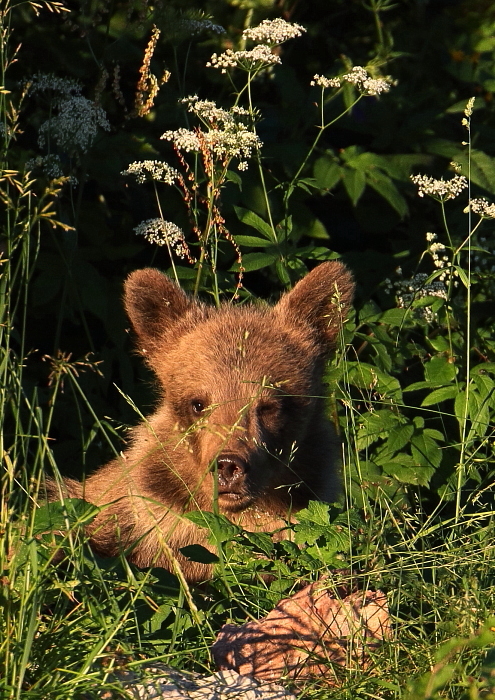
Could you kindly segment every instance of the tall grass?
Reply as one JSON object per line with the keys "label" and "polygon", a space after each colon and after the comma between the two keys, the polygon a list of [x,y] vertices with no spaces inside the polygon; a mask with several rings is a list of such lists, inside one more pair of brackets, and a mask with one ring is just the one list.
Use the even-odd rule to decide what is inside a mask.
{"label": "tall grass", "polygon": [[[190,671],[211,669],[210,646],[222,624],[257,619],[305,582],[329,573],[334,582],[386,591],[395,631],[392,640],[373,652],[373,669],[364,671],[356,664],[339,673],[340,686],[331,692],[337,698],[495,698],[494,645],[495,553],[493,441],[494,366],[479,347],[473,351],[472,296],[489,296],[492,277],[482,271],[473,290],[472,254],[478,222],[473,225],[471,207],[466,230],[458,241],[447,226],[441,235],[449,259],[404,301],[404,280],[393,282],[387,311],[370,301],[345,325],[337,355],[327,370],[332,392],[328,408],[344,438],[343,456],[345,496],[342,508],[313,505],[301,514],[290,541],[279,543],[234,532],[220,520],[216,532],[222,548],[222,566],[207,587],[192,591],[183,581],[163,570],[138,571],[124,560],[100,560],[85,544],[84,526],[95,514],[86,504],[71,500],[48,506],[42,501],[44,475],[58,472],[51,444],[53,417],[64,388],[72,387],[75,409],[88,414],[98,435],[116,451],[115,437],[93,407],[79,381],[79,371],[96,369],[91,360],[76,362],[62,352],[50,359],[49,401],[39,401],[39,386],[25,375],[27,307],[41,237],[49,226],[60,232],[71,228],[57,215],[57,203],[67,178],[57,178],[45,185],[13,162],[21,102],[5,89],[0,92],[2,160],[0,191],[4,215],[0,287],[0,417],[1,421],[0,686],[2,699],[100,697],[105,690],[119,691],[118,672],[142,670],[153,658]],[[176,180],[195,226],[197,262],[173,268],[195,293],[208,292],[217,304],[224,297],[248,296],[239,284],[242,272],[267,268],[284,287],[306,272],[306,264],[335,255],[327,249],[300,250],[287,205],[297,188],[314,187],[304,170],[327,126],[325,111],[331,101],[321,87],[321,122],[312,148],[296,173],[278,188],[282,194],[277,209],[260,151],[253,149],[268,215],[238,209],[238,218],[257,235],[231,237],[222,218],[220,192],[226,181],[242,184],[241,175],[228,169],[234,156],[212,161],[203,143],[193,163],[182,157],[183,177]],[[13,4],[2,2],[0,46],[3,86],[15,57],[9,29]],[[250,88],[260,66],[247,66],[245,87],[237,90],[235,106],[248,95],[246,130],[255,135],[256,114]],[[298,689],[301,697],[327,698],[329,691],[316,681]],[[220,250],[225,239],[233,245],[237,262],[222,272]],[[352,93],[350,80],[343,82],[347,113],[365,94]],[[433,283],[446,268],[449,274],[443,297],[431,293]],[[48,2],[44,11],[61,12],[59,3]],[[376,18],[387,3],[373,3]],[[386,190],[397,208],[401,204],[392,190]],[[202,125],[210,132],[217,128],[206,118]],[[19,100],[29,99],[28,88],[20,91]],[[440,199],[446,213],[450,202]],[[83,435],[83,444],[95,436]]]}

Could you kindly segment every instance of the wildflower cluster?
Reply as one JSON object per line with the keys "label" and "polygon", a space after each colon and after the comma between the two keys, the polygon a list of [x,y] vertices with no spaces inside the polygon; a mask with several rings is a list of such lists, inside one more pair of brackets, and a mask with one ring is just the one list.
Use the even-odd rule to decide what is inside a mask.
{"label": "wildflower cluster", "polygon": [[411,181],[419,187],[418,196],[423,197],[426,195],[430,196],[438,201],[443,202],[447,201],[456,197],[468,186],[468,182],[465,176],[460,175],[456,175],[450,180],[446,181],[442,179],[438,180],[424,175],[411,176]]}
{"label": "wildflower cluster", "polygon": [[234,107],[227,111],[220,108],[212,101],[201,100],[196,96],[191,96],[181,101],[188,106],[189,111],[197,115],[207,127],[207,132],[199,129],[193,130],[181,129],[165,132],[161,138],[172,142],[177,150],[187,152],[194,152],[208,154],[224,162],[237,158],[241,161],[237,167],[244,171],[247,167],[246,159],[250,158],[253,151],[259,149],[262,144],[258,136],[243,123],[242,118],[249,115],[248,111],[240,107]]}
{"label": "wildflower cluster", "polygon": [[[427,233],[426,236],[427,241],[430,243],[428,250],[432,257],[433,262],[435,266],[440,269],[445,268],[449,260],[448,256],[446,254],[446,247],[441,243],[437,241],[437,235],[434,233]],[[443,273],[439,279],[442,280],[446,277],[446,273]]]}
{"label": "wildflower cluster", "polygon": [[26,160],[25,167],[26,171],[31,171],[37,169],[41,169],[49,179],[55,179],[63,176],[63,172],[59,156],[55,154],[49,154],[45,156],[38,156],[27,161]]}
{"label": "wildflower cluster", "polygon": [[[82,95],[82,86],[78,81],[60,77],[50,74],[39,73],[34,75],[29,82],[28,90],[30,94],[49,93],[54,108],[57,113],[40,126],[38,138],[38,145],[42,148],[46,146],[49,141],[53,139],[61,149],[69,153],[76,151],[86,152],[93,142],[99,127],[108,131],[110,127],[105,111],[98,105]],[[58,171],[53,161],[52,174]],[[44,166],[50,168],[48,160]]]}
{"label": "wildflower cluster", "polygon": [[215,24],[209,20],[205,19],[181,19],[178,23],[178,30],[193,36],[197,35],[205,31],[209,31],[218,34],[223,34],[227,31],[220,25]]}
{"label": "wildflower cluster", "polygon": [[187,106],[189,112],[196,114],[207,126],[214,128],[220,125],[227,126],[233,126],[238,123],[240,118],[245,116],[249,116],[249,111],[241,107],[237,106],[233,107],[228,111],[218,107],[215,102],[207,100],[200,100],[197,95],[182,98],[180,102]]}
{"label": "wildflower cluster", "polygon": [[137,235],[142,235],[151,243],[161,246],[167,245],[170,249],[174,251],[178,257],[185,258],[189,253],[185,239],[184,232],[177,225],[172,222],[165,221],[159,217],[141,222],[134,230]]}
{"label": "wildflower cluster", "polygon": [[138,183],[142,184],[148,179],[162,182],[171,185],[179,179],[179,175],[178,171],[164,162],[155,160],[145,160],[131,163],[126,170],[120,173],[125,176],[131,176],[135,177]]}
{"label": "wildflower cluster", "polygon": [[272,46],[278,45],[290,39],[301,36],[307,30],[300,25],[294,23],[290,23],[281,18],[272,20],[265,19],[256,27],[245,29],[242,34],[243,39],[265,44]]}
{"label": "wildflower cluster", "polygon": [[338,78],[327,78],[321,75],[315,74],[312,81],[311,81],[310,85],[314,86],[318,86],[326,89],[333,88],[337,88],[341,87],[341,80]]}
{"label": "wildflower cluster", "polygon": [[58,103],[58,114],[52,117],[41,125],[39,132],[38,143],[40,147],[44,147],[47,143],[49,137],[55,140],[60,148],[67,152],[77,151],[86,152],[93,142],[100,127],[107,131],[111,129],[105,111],[90,100],[80,95],[75,95],[62,100]]}
{"label": "wildflower cluster", "polygon": [[[413,302],[426,297],[436,297],[447,300],[448,296],[448,290],[444,280],[439,279],[428,282],[428,273],[418,273],[411,278],[407,279],[401,279],[393,282],[389,279],[384,280],[388,291],[394,291],[396,295],[397,304],[399,308],[411,308]],[[434,321],[434,313],[430,307],[424,307],[415,308],[414,311],[418,316],[429,322]],[[401,274],[400,267],[397,271]]]}
{"label": "wildflower cluster", "polygon": [[478,215],[482,218],[495,218],[495,204],[489,202],[484,198],[480,198],[476,199],[472,199],[469,206],[472,212]]}
{"label": "wildflower cluster", "polygon": [[358,66],[354,66],[350,72],[339,77],[333,78],[329,78],[316,74],[310,84],[319,86],[325,89],[332,88],[337,88],[341,87],[343,83],[348,83],[353,85],[364,95],[371,96],[375,96],[389,91],[391,86],[390,82],[384,79],[375,79],[370,76],[364,67]]}
{"label": "wildflower cluster", "polygon": [[29,81],[29,86],[28,90],[30,94],[35,94],[47,91],[51,91],[55,93],[59,93],[61,96],[68,97],[72,95],[80,95],[82,91],[82,85],[77,81],[72,79],[59,77],[52,74],[37,73]]}
{"label": "wildflower cluster", "polygon": [[220,69],[222,73],[226,73],[228,68],[233,68],[238,67],[246,71],[251,71],[267,67],[276,64],[281,64],[281,60],[279,56],[272,53],[270,46],[264,45],[260,45],[251,50],[237,51],[230,49],[219,55],[214,53],[206,64],[206,66]]}

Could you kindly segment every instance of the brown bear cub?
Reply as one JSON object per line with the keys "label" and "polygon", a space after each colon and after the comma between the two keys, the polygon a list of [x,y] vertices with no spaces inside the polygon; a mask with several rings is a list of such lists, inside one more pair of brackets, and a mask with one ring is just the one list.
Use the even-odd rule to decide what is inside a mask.
{"label": "brown bear cub", "polygon": [[[108,556],[124,550],[128,560],[142,567],[158,566],[177,571],[178,563],[187,581],[199,581],[210,574],[210,567],[187,560],[178,549],[194,543],[206,544],[208,533],[182,516],[190,510],[213,510],[216,498],[220,513],[251,531],[275,529],[312,499],[332,502],[339,493],[338,457],[339,442],[325,413],[324,363],[352,301],[353,285],[351,274],[339,262],[327,262],[316,267],[274,306],[224,304],[217,310],[190,297],[166,276],[153,268],[132,272],[125,284],[125,307],[138,338],[138,348],[158,378],[163,393],[157,411],[133,431],[131,443],[122,456],[103,466],[83,483],[66,479],[64,495],[82,498],[102,508],[88,530],[94,550]],[[59,498],[59,489],[52,483],[49,498]]]}

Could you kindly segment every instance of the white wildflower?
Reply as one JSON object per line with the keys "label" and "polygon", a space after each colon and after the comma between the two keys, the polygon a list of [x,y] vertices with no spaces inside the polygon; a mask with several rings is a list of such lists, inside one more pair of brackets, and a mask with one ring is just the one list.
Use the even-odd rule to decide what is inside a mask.
{"label": "white wildflower", "polygon": [[468,185],[466,177],[460,175],[456,175],[450,180],[446,181],[442,179],[438,180],[434,178],[423,175],[415,175],[411,177],[412,182],[417,185],[419,189],[418,194],[421,197],[428,195],[439,201],[445,202],[458,196]]}
{"label": "white wildflower", "polygon": [[238,168],[244,171],[247,167],[246,160],[251,157],[253,151],[263,146],[257,135],[242,122],[243,117],[249,116],[249,112],[241,107],[233,107],[229,111],[219,108],[213,101],[201,100],[196,96],[191,96],[180,100],[188,106],[188,110],[196,114],[207,128],[206,132],[199,129],[192,131],[184,129],[164,132],[161,138],[172,142],[179,151],[203,153],[209,152],[214,158],[225,162],[237,157],[240,161]]}
{"label": "white wildflower", "polygon": [[310,85],[315,86],[319,86],[325,89],[332,88],[338,88],[341,86],[341,82],[339,78],[327,78],[321,75],[315,74],[312,81],[311,81]]}
{"label": "white wildflower", "polygon": [[[399,308],[410,308],[414,301],[428,296],[441,298],[446,300],[448,297],[448,290],[444,280],[441,278],[428,282],[428,274],[424,273],[418,273],[409,279],[404,279],[394,282],[394,286],[396,290],[397,303]],[[413,309],[418,316],[430,322],[434,319],[434,314],[430,307],[422,307]]]}
{"label": "white wildflower", "polygon": [[442,243],[438,242],[432,242],[428,249],[431,255],[434,264],[436,268],[442,269],[446,267],[446,263],[450,260],[446,254],[445,256],[446,248]]}
{"label": "white wildflower", "polygon": [[38,156],[32,159],[28,160],[25,164],[26,171],[29,171],[40,168],[48,178],[53,179],[58,178],[63,176],[63,172],[59,156],[55,154],[49,154],[45,156]]}
{"label": "white wildflower", "polygon": [[278,45],[290,39],[301,36],[307,30],[303,27],[295,23],[290,23],[281,18],[277,18],[273,20],[265,19],[256,27],[245,29],[242,34],[243,39],[271,45]]}
{"label": "white wildflower", "polygon": [[375,96],[389,91],[391,86],[391,79],[375,79],[369,76],[365,68],[358,66],[354,66],[350,72],[339,77],[329,78],[316,74],[310,84],[319,86],[325,89],[332,88],[337,88],[341,87],[343,83],[349,83],[353,85],[364,95]]}
{"label": "white wildflower", "polygon": [[196,152],[200,152],[200,141],[196,132],[183,128],[173,131],[167,131],[159,138],[166,140],[171,141],[178,150],[189,152],[191,151]]}
{"label": "white wildflower", "polygon": [[193,113],[209,124],[230,124],[234,123],[234,115],[223,109],[218,107],[213,101],[205,100],[201,100],[196,96],[190,96],[180,100],[181,103],[187,105],[188,111]]}
{"label": "white wildflower", "polygon": [[126,170],[122,171],[121,174],[127,176],[134,176],[138,183],[142,184],[148,179],[164,182],[166,184],[172,185],[179,177],[178,171],[164,162],[156,160],[146,160],[131,163]]}
{"label": "white wildflower", "polygon": [[205,19],[197,20],[199,19],[182,19],[177,24],[179,30],[186,32],[193,36],[201,33],[205,31],[209,31],[218,34],[226,33],[226,30],[220,25],[215,24],[209,20]]}
{"label": "white wildflower", "polygon": [[390,91],[391,85],[389,81],[382,79],[375,79],[369,76],[365,68],[358,66],[354,66],[350,72],[341,76],[341,82],[347,82],[354,85],[361,92],[365,95],[373,96]]}
{"label": "white wildflower", "polygon": [[471,208],[471,211],[478,215],[482,218],[495,218],[495,204],[489,202],[485,198],[471,199],[470,203],[468,208],[466,208],[465,212],[469,211],[469,207]]}
{"label": "white wildflower", "polygon": [[56,76],[52,74],[37,73],[29,81],[29,93],[34,94],[46,91],[51,91],[59,93],[64,97],[68,97],[81,94],[82,90],[82,86],[78,81],[68,78],[64,78]]}
{"label": "white wildflower", "polygon": [[56,141],[60,148],[68,153],[78,149],[85,153],[93,142],[100,127],[108,131],[110,126],[104,110],[86,98],[80,95],[75,95],[61,101],[58,105],[58,114],[52,117],[40,126],[38,142],[41,148],[45,146],[48,136]]}
{"label": "white wildflower", "polygon": [[437,239],[437,235],[438,234],[429,232],[427,233],[426,234],[426,240],[429,242],[433,241]]}
{"label": "white wildflower", "polygon": [[187,249],[185,241],[185,237],[182,229],[172,222],[165,221],[160,218],[155,218],[140,223],[134,230],[137,235],[142,235],[151,243],[161,246],[166,245],[178,255],[178,257],[183,258],[187,255]]}
{"label": "white wildflower", "polygon": [[214,53],[206,64],[207,67],[220,68],[222,73],[226,73],[228,68],[238,67],[244,70],[249,71],[266,67],[276,64],[281,64],[281,58],[272,52],[270,46],[261,44],[251,50],[237,51],[235,52],[231,49],[227,49],[227,51],[219,55]]}

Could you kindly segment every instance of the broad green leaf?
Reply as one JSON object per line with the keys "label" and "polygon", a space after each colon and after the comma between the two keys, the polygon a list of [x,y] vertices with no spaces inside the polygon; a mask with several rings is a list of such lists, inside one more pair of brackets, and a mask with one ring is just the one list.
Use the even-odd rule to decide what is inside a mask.
{"label": "broad green leaf", "polygon": [[99,511],[97,507],[81,499],[71,498],[66,498],[63,502],[57,501],[46,503],[36,510],[35,515],[33,533],[35,534],[58,530],[64,530],[76,524],[87,524],[92,521]]}
{"label": "broad green leaf", "polygon": [[237,235],[233,237],[237,244],[241,246],[258,247],[265,247],[263,248],[273,247],[273,241],[266,240],[265,238],[261,238],[253,236]]}
{"label": "broad green leaf", "polygon": [[238,172],[230,170],[227,170],[226,175],[226,180],[230,181],[237,185],[240,191],[242,191],[242,179]]}
{"label": "broad green leaf", "polygon": [[195,562],[206,564],[211,564],[219,562],[219,557],[211,552],[203,546],[198,544],[193,544],[180,548],[179,551],[189,560]]}
{"label": "broad green leaf", "polygon": [[387,442],[387,446],[390,451],[396,452],[406,446],[409,442],[414,432],[414,426],[410,424],[405,425],[400,425],[391,429],[389,435]]}
{"label": "broad green leaf", "polygon": [[489,404],[487,400],[483,400],[473,387],[469,392],[469,416],[472,423],[472,430],[474,430],[478,436],[482,437],[485,435],[490,424],[490,417]]}
{"label": "broad green leaf", "polygon": [[320,189],[326,190],[330,190],[339,182],[342,177],[343,168],[339,164],[337,159],[329,155],[325,155],[316,160],[314,167],[314,178],[317,185]]}
{"label": "broad green leaf", "polygon": [[436,352],[450,352],[451,349],[448,340],[440,335],[433,338],[428,338],[429,343],[433,347]]}
{"label": "broad green leaf", "polygon": [[387,438],[389,430],[393,429],[397,426],[398,417],[391,411],[385,409],[366,413],[361,416],[361,423],[356,440],[356,448],[359,450],[365,449],[378,440]]}
{"label": "broad green leaf", "polygon": [[495,193],[495,159],[483,151],[472,149],[469,154],[468,151],[458,151],[453,154],[453,159],[461,165],[463,173],[467,174],[469,166],[469,156],[470,154],[470,177],[472,182],[491,193]]}
{"label": "broad green leaf", "polygon": [[419,390],[433,388],[434,386],[435,385],[431,383],[433,382],[425,381],[418,381],[420,382],[415,382],[402,390],[405,392],[415,391]]}
{"label": "broad green leaf", "polygon": [[[276,254],[272,253],[255,252],[253,253],[248,253],[242,256],[242,266],[246,272],[249,272],[267,267],[277,261],[280,257]],[[237,261],[229,270],[237,272],[239,269],[239,264]]]}
{"label": "broad green leaf", "polygon": [[271,554],[274,548],[274,544],[271,538],[268,534],[264,533],[250,532],[244,531],[244,537],[260,551],[267,555]]}
{"label": "broad green leaf", "polygon": [[427,486],[435,471],[433,467],[418,465],[410,455],[399,453],[394,459],[381,465],[384,472],[396,479],[401,483]]}
{"label": "broad green leaf", "polygon": [[273,242],[276,242],[275,234],[270,225],[266,222],[258,215],[251,211],[238,206],[233,206],[237,216],[241,222],[255,229],[269,240]]}
{"label": "broad green leaf", "polygon": [[457,395],[458,389],[454,384],[450,386],[445,386],[435,390],[432,392],[422,401],[421,406],[428,406],[439,403],[448,399],[453,399]]}
{"label": "broad green leaf", "polygon": [[409,210],[406,201],[392,181],[388,176],[378,171],[368,171],[366,174],[366,180],[368,184],[389,203],[391,207],[395,209],[401,218],[404,218],[407,214]]}
{"label": "broad green leaf", "polygon": [[410,312],[406,309],[393,308],[395,309],[390,309],[384,312],[380,315],[380,321],[389,325],[397,327],[401,327],[409,313]]}
{"label": "broad green leaf", "polygon": [[424,365],[425,371],[425,379],[433,385],[439,386],[448,384],[454,380],[456,375],[456,368],[454,364],[448,361],[447,357],[443,355],[436,355],[429,362]]}
{"label": "broad green leaf", "polygon": [[297,518],[300,523],[305,522],[326,526],[330,523],[330,518],[329,511],[330,507],[328,504],[317,501],[310,501],[307,507],[299,511],[298,510]]}
{"label": "broad green leaf", "polygon": [[343,171],[343,181],[347,192],[354,206],[357,204],[366,186],[366,177],[364,171],[356,170],[349,168],[345,168]]}
{"label": "broad green leaf", "polygon": [[223,515],[219,515],[206,511],[192,511],[185,514],[184,517],[200,527],[207,529],[213,534],[212,541],[226,541],[232,539],[243,530],[232,523]]}
{"label": "broad green leaf", "polygon": [[437,467],[440,465],[442,458],[442,452],[439,448],[438,443],[423,431],[413,436],[411,440],[411,453],[413,458],[419,466],[428,466]]}
{"label": "broad green leaf", "polygon": [[288,286],[291,284],[291,279],[286,266],[285,262],[279,259],[275,264],[275,268],[279,279],[283,285]]}
{"label": "broad green leaf", "polygon": [[400,384],[398,380],[374,366],[361,362],[353,362],[348,364],[348,381],[352,384],[359,388],[373,391],[382,397],[389,396],[401,400],[402,396]]}

